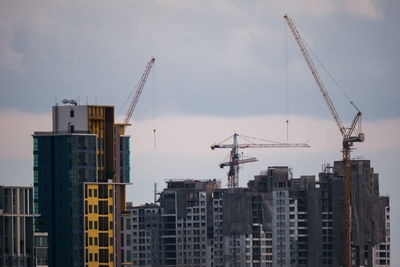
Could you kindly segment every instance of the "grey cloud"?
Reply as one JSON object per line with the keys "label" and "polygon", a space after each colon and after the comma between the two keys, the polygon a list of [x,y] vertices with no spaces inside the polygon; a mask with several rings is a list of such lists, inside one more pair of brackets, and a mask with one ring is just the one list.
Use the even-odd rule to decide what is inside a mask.
{"label": "grey cloud", "polygon": [[[286,7],[273,1],[217,1],[117,1],[111,5],[106,1],[95,2],[51,1],[34,4],[28,2],[21,5],[8,1],[2,2],[1,15],[13,38],[7,38],[9,51],[13,51],[15,65],[24,69],[23,74],[9,68],[0,72],[2,92],[0,108],[13,108],[34,112],[45,112],[57,99],[79,97],[83,103],[87,95],[90,103],[95,102],[120,106],[140,77],[146,63],[152,55],[158,60],[134,115],[138,120],[152,116],[153,93],[150,84],[156,84],[158,114],[180,113],[231,116],[242,115],[285,114],[285,23],[282,17]],[[397,26],[398,20],[389,5],[379,7],[379,19],[371,19],[367,16],[354,15],[334,0],[321,7],[318,1],[304,1],[304,7],[289,1],[288,8],[301,32],[326,65],[368,116],[372,119],[400,116],[400,112],[396,104],[400,97],[395,88],[399,81],[395,70],[399,68]],[[288,33],[289,59],[290,110],[294,114],[303,114],[328,117],[328,112],[290,33]],[[346,104],[339,95],[335,104],[345,114],[349,113]],[[11,35],[0,33],[3,38]],[[375,99],[383,99],[377,104]],[[320,14],[315,12],[322,7]],[[6,62],[2,53],[2,62]]]}

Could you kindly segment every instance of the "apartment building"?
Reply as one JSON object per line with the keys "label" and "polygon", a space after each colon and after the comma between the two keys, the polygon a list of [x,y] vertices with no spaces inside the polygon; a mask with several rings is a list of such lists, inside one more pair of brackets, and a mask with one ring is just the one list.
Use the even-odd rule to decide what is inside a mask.
{"label": "apartment building", "polygon": [[[328,166],[317,176],[302,176],[294,179],[291,169],[285,166],[270,167],[249,181],[247,188],[237,188],[233,190],[221,189],[219,180],[167,180],[167,188],[160,193],[159,206],[154,204],[135,207],[131,209],[132,216],[124,218],[125,254],[128,266],[157,266],[157,263],[149,261],[150,257],[154,259],[160,259],[159,266],[201,266],[224,267],[237,266],[256,267],[279,266],[315,266],[338,267],[344,265],[344,231],[343,208],[344,203],[343,166],[339,160],[332,166]],[[352,256],[353,266],[390,266],[390,217],[389,198],[380,196],[379,191],[379,178],[367,160],[352,160],[351,164],[352,190]],[[150,220],[147,216],[159,219],[159,234],[157,239],[148,238],[157,234],[156,224],[143,223]],[[141,234],[138,228],[133,229],[133,220],[142,221],[142,240],[135,238]],[[156,254],[159,242],[160,254]],[[134,244],[142,244],[142,250]]]}
{"label": "apartment building", "polygon": [[20,186],[0,186],[0,266],[9,267],[29,267],[34,266],[33,236],[34,226],[33,204],[32,202],[33,196],[33,192],[32,187]]}
{"label": "apartment building", "polygon": [[155,266],[161,266],[161,209],[159,205],[155,204],[146,204],[139,206],[132,206],[132,203],[127,203],[127,208],[126,213],[121,216],[121,223],[122,229],[121,234],[122,248],[121,253],[122,259],[122,263],[127,266],[144,266],[148,267]]}
{"label": "apartment building", "polygon": [[53,106],[53,130],[49,132],[35,132],[33,136],[34,150],[34,213],[40,215],[38,222],[41,230],[48,233],[48,261],[50,266],[98,266],[102,267],[111,266],[121,266],[121,226],[119,222],[120,214],[125,213],[125,185],[129,183],[129,137],[124,134],[125,125],[114,123],[114,107],[110,106],[76,105],[76,101],[64,106]]}

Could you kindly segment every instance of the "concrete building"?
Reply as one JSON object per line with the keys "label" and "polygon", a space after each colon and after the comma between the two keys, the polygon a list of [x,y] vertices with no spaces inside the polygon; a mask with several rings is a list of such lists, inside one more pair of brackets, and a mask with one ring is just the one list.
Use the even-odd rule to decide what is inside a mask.
{"label": "concrete building", "polygon": [[372,258],[373,266],[376,267],[390,266],[390,215],[389,198],[387,198],[387,205],[385,209],[385,215],[386,233],[385,242],[380,243],[374,246],[373,247],[372,254]]}
{"label": "concrete building", "polygon": [[160,194],[161,218],[161,239],[162,249],[161,253],[162,259],[161,266],[212,266],[211,261],[211,250],[208,246],[213,236],[213,225],[212,192],[220,187],[220,182],[213,180],[204,181],[182,180],[171,180],[167,182],[167,188]]}
{"label": "concrete building", "polygon": [[224,241],[224,255],[223,262],[219,261],[215,266],[270,266],[272,263],[272,230],[271,226],[272,216],[272,206],[271,204],[272,194],[266,194],[248,190],[247,188],[242,188],[234,191],[222,190],[222,205],[221,209],[222,213],[222,222],[220,225],[220,231],[222,232]]}
{"label": "concrete building", "polygon": [[127,203],[127,213],[121,216],[122,236],[121,241],[123,239],[121,255],[123,264],[127,266],[141,266],[152,267],[161,266],[161,209],[159,205],[153,204],[147,204],[132,207],[132,203]]}
{"label": "concrete building", "polygon": [[33,192],[32,187],[0,186],[0,266],[9,267],[29,267],[34,266],[33,236],[34,224],[33,205],[32,201],[33,197]]}
{"label": "concrete building", "polygon": [[[376,245],[389,242],[388,235],[389,234],[387,213],[389,205],[389,197],[380,196],[379,189],[379,176],[370,165],[370,160],[351,160],[351,205],[352,253],[352,262],[353,266],[375,266],[373,250]],[[341,216],[343,211],[343,166],[341,161],[336,161],[333,167],[319,175],[319,182],[323,198],[322,207],[322,212],[325,217],[323,232],[323,239],[328,241],[323,244],[323,256],[326,255],[326,259],[329,264],[331,255],[332,262],[329,266],[340,266],[344,257],[344,241],[342,237],[344,230],[344,223]],[[390,245],[385,246],[385,260],[381,262],[390,266]],[[330,212],[333,216],[330,220]]]}
{"label": "concrete building", "polygon": [[119,222],[120,215],[125,212],[125,185],[129,183],[129,136],[124,136],[124,126],[114,123],[114,107],[110,106],[75,105],[53,106],[53,132],[35,132],[33,136],[34,148],[34,190],[35,194],[34,203],[35,214],[41,214],[37,221],[39,230],[48,233],[48,262],[50,266],[121,266],[121,226]]}
{"label": "concrete building", "polygon": [[[315,266],[340,267],[344,264],[343,173],[342,161],[338,161],[332,166],[327,166],[317,179],[313,176],[303,176],[293,179],[291,169],[287,167],[270,167],[249,181],[247,188],[238,188],[234,190],[220,189],[220,182],[213,180],[167,180],[167,187],[160,195],[160,207],[155,205],[134,207],[132,211],[145,213],[141,216],[137,214],[137,220],[147,221],[146,211],[154,209],[154,216],[160,219],[159,238],[161,245],[161,266],[201,266],[224,267],[238,266],[255,267],[280,266]],[[389,198],[380,196],[379,191],[379,178],[367,160],[352,160],[351,165],[352,215],[352,248],[353,266],[390,266],[390,217]],[[148,260],[150,255],[158,255],[152,251],[157,249],[157,239],[143,239],[142,244],[142,257],[139,249],[138,259],[143,257],[142,264],[137,263],[130,266],[158,266]],[[143,236],[152,235],[158,230],[143,223]],[[140,231],[135,230],[127,231],[128,217],[125,217],[125,236],[140,235]],[[132,245],[134,238],[129,237],[124,245],[127,250],[136,251]],[[153,248],[148,250],[148,244]]]}
{"label": "concrete building", "polygon": [[220,187],[220,182],[213,180],[196,181],[192,180],[168,180],[166,189],[161,193],[160,198],[162,229],[161,235],[162,253],[162,266],[270,266],[272,262],[272,231],[269,224],[269,228],[264,226],[264,221],[272,218],[270,211],[264,212],[266,200],[264,195],[257,192],[250,192],[246,189],[237,189],[234,193]]}
{"label": "concrete building", "polygon": [[[336,161],[332,167],[327,167],[324,172],[320,173],[318,181],[314,176],[302,176],[298,178],[292,178],[290,169],[286,167],[271,167],[266,171],[257,176],[248,185],[250,191],[265,192],[268,200],[268,194],[272,191],[272,210],[273,262],[272,266],[342,266],[344,262],[344,242],[343,197],[344,193],[343,176],[343,166],[341,161]],[[388,198],[379,195],[379,177],[372,169],[368,160],[351,160],[352,246],[353,266],[375,266],[372,248],[382,244],[379,248],[386,250],[378,255],[383,256],[381,263],[390,262],[387,256],[391,253],[385,249],[389,248],[387,242],[387,225]]]}

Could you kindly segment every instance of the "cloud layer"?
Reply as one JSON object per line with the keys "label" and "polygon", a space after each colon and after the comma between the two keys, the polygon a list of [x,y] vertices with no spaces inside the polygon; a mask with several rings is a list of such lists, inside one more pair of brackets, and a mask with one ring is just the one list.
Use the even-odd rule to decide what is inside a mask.
{"label": "cloud layer", "polygon": [[[348,91],[363,111],[376,119],[399,116],[400,111],[396,107],[400,95],[393,89],[399,82],[396,71],[399,67],[397,48],[400,44],[397,32],[398,19],[390,11],[395,9],[395,2],[378,2],[370,0],[344,1],[329,0],[325,1],[308,0],[304,1],[159,1],[129,1],[122,0],[111,3],[104,1],[47,1],[17,3],[13,1],[1,1],[0,6],[0,70],[1,88],[0,109],[17,109],[36,113],[45,112],[46,107],[54,103],[54,99],[73,98],[88,99],[89,103],[99,103],[121,105],[140,77],[147,61],[154,55],[157,60],[135,115],[141,119],[151,117],[152,98],[156,95],[158,110],[164,114],[181,113],[193,115],[234,116],[284,114],[286,68],[289,74],[289,103],[294,114],[327,117],[329,113],[320,111],[325,109],[311,76],[290,34],[285,36],[285,23],[282,17],[287,11],[292,16],[302,34],[334,75]],[[347,104],[339,96],[335,102],[339,110],[347,111]],[[285,39],[288,45],[288,61],[286,61]],[[148,87],[154,83],[154,93]],[[382,99],[383,104],[375,101],[378,97]]]}

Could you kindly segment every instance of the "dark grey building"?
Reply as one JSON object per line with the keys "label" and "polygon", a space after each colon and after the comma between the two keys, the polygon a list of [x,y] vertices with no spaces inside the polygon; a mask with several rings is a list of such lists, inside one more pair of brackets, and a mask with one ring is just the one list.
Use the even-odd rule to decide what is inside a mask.
{"label": "dark grey building", "polygon": [[190,180],[171,180],[167,182],[167,188],[160,194],[161,222],[162,266],[211,266],[210,260],[212,252],[209,247],[213,234],[213,220],[212,197],[212,192],[220,188],[220,182],[215,180],[206,180],[202,181]]}
{"label": "dark grey building", "polygon": [[[272,266],[344,266],[344,201],[343,166],[341,161],[336,161],[332,167],[328,166],[320,175],[317,181],[314,176],[303,176],[299,178],[292,178],[290,169],[286,167],[271,167],[266,171],[257,176],[248,185],[250,192],[264,192],[267,201],[263,210],[267,211],[270,204],[272,208],[272,220],[262,221],[267,230],[271,222],[272,238]],[[370,166],[370,160],[351,160],[351,199],[352,255],[353,266],[390,266],[389,227],[389,199],[379,195],[379,177]],[[268,194],[272,193],[272,197]]]}
{"label": "dark grey building", "polygon": [[[343,166],[340,160],[320,173],[318,179],[314,176],[303,176],[293,179],[291,169],[284,166],[270,167],[249,181],[247,188],[221,189],[219,180],[168,180],[167,187],[160,195],[159,206],[150,207],[159,209],[159,217],[160,266],[203,266],[222,267],[239,266],[254,267],[283,266],[287,267],[298,266],[304,267],[313,266],[339,267],[344,265],[344,201]],[[379,178],[367,160],[351,160],[352,260],[354,266],[390,266],[390,215],[389,198],[379,195]],[[154,263],[147,265],[150,254],[144,245],[142,256],[148,259],[137,265],[158,266]],[[142,220],[143,229],[147,227],[145,215],[138,215],[137,220]],[[146,206],[133,208],[139,212],[146,213]],[[136,241],[147,245],[150,240]],[[127,222],[125,217],[125,229],[127,229]],[[150,242],[155,250],[157,246]],[[139,249],[137,258],[141,258]],[[152,227],[151,232],[158,231]],[[129,237],[131,244],[134,239]],[[126,248],[129,243],[123,243]]]}
{"label": "dark grey building", "polygon": [[[374,247],[379,244],[385,244],[389,245],[387,237],[389,233],[388,225],[389,221],[388,213],[389,209],[389,197],[385,196],[380,196],[379,189],[379,176],[371,166],[369,160],[351,160],[351,220],[352,258],[353,266],[390,266],[390,251],[389,246],[385,246],[385,255],[384,260],[377,262],[373,260],[377,257],[373,255]],[[332,210],[332,232],[333,238],[332,247],[332,266],[341,266],[344,255],[344,241],[341,237],[344,233],[344,222],[341,216],[343,211],[343,166],[341,161],[336,161],[330,172],[321,173],[319,178],[323,194],[327,196],[323,209]]]}
{"label": "dark grey building", "polygon": [[0,186],[0,266],[9,267],[28,267],[33,266],[34,262],[33,245],[34,217],[33,212],[33,192],[32,187],[14,186]]}
{"label": "dark grey building", "polygon": [[121,245],[122,251],[121,249],[122,264],[126,266],[141,266],[152,267],[161,266],[161,209],[159,205],[155,204],[146,204],[139,206],[132,206],[132,203],[127,203],[126,213],[121,216],[121,229],[122,227],[121,236]]}

